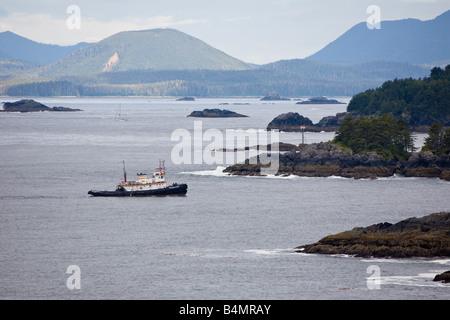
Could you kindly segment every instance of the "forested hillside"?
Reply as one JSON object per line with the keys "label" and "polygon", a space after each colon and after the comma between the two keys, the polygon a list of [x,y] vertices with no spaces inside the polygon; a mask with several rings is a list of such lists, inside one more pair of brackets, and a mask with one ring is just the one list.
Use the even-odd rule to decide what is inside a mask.
{"label": "forested hillside", "polygon": [[23,83],[6,83],[0,87],[0,94],[12,96],[43,96],[62,95],[85,96],[117,95],[162,96],[197,96],[201,97],[212,96],[263,96],[271,91],[276,91],[282,96],[288,97],[311,96],[350,96],[367,89],[379,86],[388,79],[408,76],[420,77],[428,75],[428,70],[421,67],[398,63],[380,62],[374,62],[352,66],[336,66],[297,59],[276,62],[249,70],[134,70],[118,72],[108,72],[79,76],[60,77],[44,80],[38,82],[26,79]]}
{"label": "forested hillside", "polygon": [[352,98],[348,106],[347,111],[363,115],[379,115],[390,113],[396,117],[404,119],[408,125],[416,127],[421,126],[429,126],[438,121],[446,126],[450,126],[450,64],[444,69],[436,67],[431,70],[430,76],[422,79],[414,79],[410,78],[401,80],[397,79],[385,82],[382,86],[376,89],[370,89],[356,95]]}

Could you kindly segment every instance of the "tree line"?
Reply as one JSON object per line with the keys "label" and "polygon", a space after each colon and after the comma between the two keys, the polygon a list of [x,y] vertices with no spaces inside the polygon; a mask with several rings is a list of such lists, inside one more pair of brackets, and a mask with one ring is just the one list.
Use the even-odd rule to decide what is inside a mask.
{"label": "tree line", "polygon": [[429,131],[428,136],[425,140],[424,147],[423,145],[422,151],[429,151],[436,155],[441,156],[450,154],[450,128],[445,129],[441,122],[436,122],[431,126]]}
{"label": "tree line", "polygon": [[438,121],[446,126],[450,126],[450,64],[443,69],[436,67],[431,70],[430,76],[423,79],[396,79],[384,82],[380,88],[367,90],[354,96],[349,103],[347,110],[362,115],[380,115],[389,113],[398,118],[404,119],[408,125],[416,127],[423,126],[429,126]]}

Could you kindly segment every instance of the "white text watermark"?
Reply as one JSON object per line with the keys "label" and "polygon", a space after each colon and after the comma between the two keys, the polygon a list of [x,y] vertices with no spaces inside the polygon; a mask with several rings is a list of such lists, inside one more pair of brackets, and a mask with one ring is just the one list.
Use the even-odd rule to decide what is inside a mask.
{"label": "white text watermark", "polygon": [[81,271],[79,266],[75,265],[71,265],[67,267],[66,273],[71,275],[67,278],[66,284],[67,288],[71,290],[77,289],[81,289]]}
{"label": "white text watermark", "polygon": [[366,24],[368,29],[381,29],[381,10],[379,6],[375,5],[371,5],[367,7],[366,13],[371,15],[367,18]]}
{"label": "white text watermark", "polygon": [[247,157],[250,164],[261,164],[261,175],[275,174],[278,170],[279,164],[279,134],[278,130],[273,130],[269,131],[250,129],[245,130],[241,129],[225,129],[225,136],[222,131],[218,129],[212,128],[203,131],[203,125],[202,121],[194,121],[194,128],[193,133],[186,129],[177,129],[171,133],[171,141],[178,142],[173,148],[171,154],[171,159],[174,164],[204,164],[231,165],[245,161]]}
{"label": "white text watermark", "polygon": [[67,7],[66,12],[66,13],[70,15],[67,19],[66,21],[66,25],[68,29],[72,30],[77,29],[81,29],[81,10],[79,6],[75,5],[71,5]]}

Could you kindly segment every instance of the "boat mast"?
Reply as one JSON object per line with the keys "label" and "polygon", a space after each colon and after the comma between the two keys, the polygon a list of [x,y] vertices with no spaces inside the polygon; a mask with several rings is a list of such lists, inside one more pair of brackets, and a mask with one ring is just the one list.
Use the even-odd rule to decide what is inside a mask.
{"label": "boat mast", "polygon": [[165,161],[163,160],[164,161],[159,160],[159,168],[158,168],[161,174],[165,174]]}
{"label": "boat mast", "polygon": [[127,179],[125,167],[125,161],[123,161],[123,166],[124,178],[124,182],[127,182]]}

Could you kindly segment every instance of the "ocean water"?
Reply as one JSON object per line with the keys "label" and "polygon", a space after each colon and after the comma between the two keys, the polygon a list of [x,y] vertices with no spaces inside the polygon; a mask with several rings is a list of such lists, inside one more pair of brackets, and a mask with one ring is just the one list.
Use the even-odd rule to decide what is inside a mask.
{"label": "ocean water", "polygon": [[[316,122],[325,116],[345,111],[346,105],[296,105],[294,101],[264,103],[255,98],[235,99],[198,99],[194,102],[180,102],[172,99],[134,98],[35,98],[48,106],[63,106],[83,109],[75,113],[0,113],[0,299],[280,299],[450,299],[450,286],[432,281],[434,275],[450,269],[450,259],[370,259],[345,256],[308,255],[294,252],[296,246],[314,242],[330,234],[386,221],[394,223],[407,218],[424,216],[434,212],[450,210],[450,183],[436,179],[395,177],[372,180],[358,180],[335,177],[325,178],[279,177],[234,177],[221,173],[228,163],[174,163],[172,152],[178,142],[170,138],[176,129],[184,129],[192,134],[192,143],[199,142],[194,133],[195,121],[201,121],[202,130],[217,129],[225,134],[227,129],[264,129],[275,116],[288,111],[298,112]],[[151,172],[161,160],[165,160],[168,182],[188,183],[189,188],[186,197],[130,198],[93,198],[86,193],[92,189],[113,190],[122,177],[122,161],[126,162],[129,180],[138,172]],[[198,119],[186,117],[191,111],[205,108],[224,108],[248,115],[248,118],[220,119]],[[305,133],[306,143],[329,141],[334,133]],[[69,265],[79,267],[78,289],[69,289],[68,282],[73,275],[67,272]],[[280,133],[280,142],[301,143],[301,133]],[[127,122],[114,121],[119,108],[127,116]],[[378,272],[378,287],[371,286],[374,267]],[[424,134],[417,134],[416,145],[422,146]],[[348,102],[348,96],[336,98]],[[16,101],[21,97],[2,100]]]}

